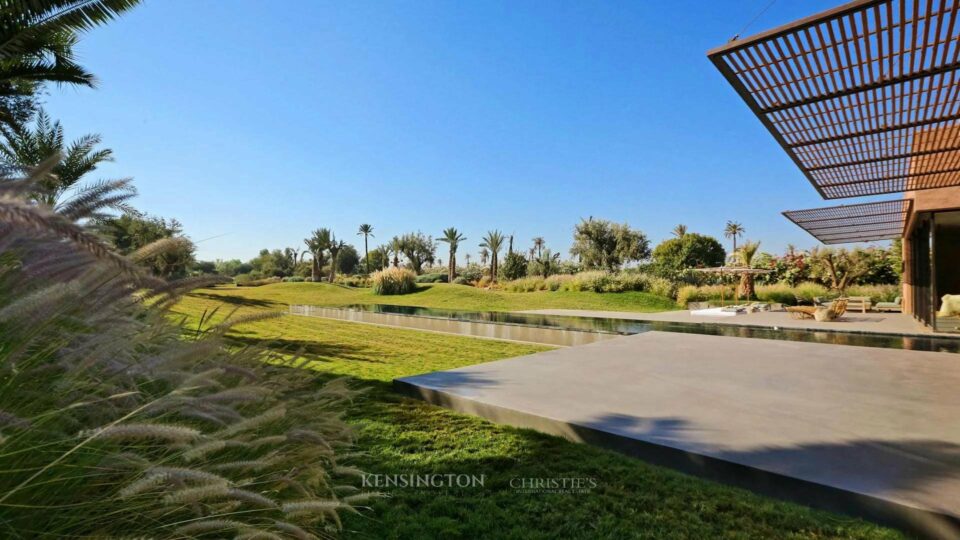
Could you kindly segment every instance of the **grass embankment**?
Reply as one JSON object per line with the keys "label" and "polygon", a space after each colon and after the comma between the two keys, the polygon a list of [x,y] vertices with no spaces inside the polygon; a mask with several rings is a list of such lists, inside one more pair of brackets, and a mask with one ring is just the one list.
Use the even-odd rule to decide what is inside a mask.
{"label": "grass embankment", "polygon": [[[455,490],[384,489],[389,496],[374,503],[372,511],[345,520],[346,538],[496,538],[500,539],[555,538],[900,538],[899,533],[864,522],[780,502],[659,468],[618,454],[530,431],[505,427],[399,396],[390,389],[393,378],[532,353],[546,348],[311,318],[286,317],[241,325],[229,335],[242,342],[261,342],[272,348],[291,347],[305,352],[303,367],[352,379],[356,387],[367,388],[346,417],[358,429],[358,449],[368,454],[360,464],[367,473],[382,474],[485,474],[485,487]],[[281,306],[276,292],[290,289],[279,285],[273,292],[266,288],[242,289],[220,298],[205,290],[183,300],[175,310],[195,324],[201,314],[229,300],[219,317],[235,306],[241,313]],[[598,486],[589,493],[551,494],[523,494],[509,487],[512,478],[563,478],[593,478]],[[325,296],[329,303],[358,298],[355,290]],[[445,293],[441,287],[431,294]]]}
{"label": "grass embankment", "polygon": [[280,283],[251,288],[224,286],[209,290],[202,293],[221,297],[228,302],[235,297],[247,302],[262,302],[275,308],[284,309],[291,304],[333,305],[382,303],[387,304],[481,311],[513,311],[543,309],[583,309],[642,312],[652,312],[679,309],[671,299],[643,292],[602,293],[557,291],[515,292],[482,289],[464,285],[440,284],[420,284],[416,292],[403,295],[380,296],[372,294],[371,289],[356,289],[321,283]]}

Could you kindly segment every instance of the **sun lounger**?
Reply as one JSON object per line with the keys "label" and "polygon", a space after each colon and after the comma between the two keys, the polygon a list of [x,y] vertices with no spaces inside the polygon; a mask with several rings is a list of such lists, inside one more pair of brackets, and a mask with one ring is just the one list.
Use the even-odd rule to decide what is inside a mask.
{"label": "sun lounger", "polygon": [[878,302],[874,307],[877,311],[882,312],[895,312],[897,313],[902,312],[902,297],[898,296],[893,302]]}
{"label": "sun lounger", "polygon": [[852,310],[850,311],[856,310],[865,313],[871,309],[872,300],[868,297],[861,296],[857,297],[847,297],[847,309]]}

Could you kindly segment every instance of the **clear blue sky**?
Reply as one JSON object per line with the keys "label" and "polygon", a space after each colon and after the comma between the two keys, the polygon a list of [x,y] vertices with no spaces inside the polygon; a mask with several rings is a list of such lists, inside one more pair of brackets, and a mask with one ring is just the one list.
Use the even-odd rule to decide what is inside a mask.
{"label": "clear blue sky", "polygon": [[[704,55],[707,50],[728,40],[765,6],[768,0],[587,2],[302,2],[148,0],[141,8],[83,38],[79,50],[83,63],[100,77],[99,89],[51,88],[46,107],[72,138],[88,132],[101,133],[118,158],[100,171],[105,178],[132,176],[141,193],[135,204],[149,213],[179,219],[198,246],[199,258],[252,258],[260,248],[299,246],[311,230],[324,225],[359,247],[356,226],[367,221],[376,227],[372,246],[402,232],[418,230],[435,235],[451,225],[465,232],[471,254],[484,231],[495,228],[514,234],[521,248],[538,235],[567,256],[573,224],[590,215],[629,223],[658,243],[677,223],[720,238],[725,220],[738,219],[764,250],[779,251],[788,243],[811,247],[816,241],[783,218],[779,211],[826,205]],[[796,2],[780,0],[753,24],[748,35],[836,5],[841,0]]]}

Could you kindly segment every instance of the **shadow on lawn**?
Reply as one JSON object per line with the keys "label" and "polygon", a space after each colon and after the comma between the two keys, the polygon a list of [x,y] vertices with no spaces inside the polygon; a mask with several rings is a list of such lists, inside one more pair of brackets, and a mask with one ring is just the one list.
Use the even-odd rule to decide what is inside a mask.
{"label": "shadow on lawn", "polygon": [[220,295],[209,293],[205,293],[194,292],[187,296],[220,302],[237,306],[252,307],[279,308],[286,309],[286,305],[281,303],[265,300],[252,299],[246,297],[230,295]]}
{"label": "shadow on lawn", "polygon": [[280,337],[272,338],[255,337],[249,333],[238,330],[233,330],[225,337],[230,341],[241,345],[266,348],[275,353],[303,357],[299,362],[291,367],[304,367],[308,364],[314,362],[322,363],[329,362],[331,358],[368,363],[384,363],[380,360],[376,360],[361,354],[367,347],[334,343],[289,339]]}

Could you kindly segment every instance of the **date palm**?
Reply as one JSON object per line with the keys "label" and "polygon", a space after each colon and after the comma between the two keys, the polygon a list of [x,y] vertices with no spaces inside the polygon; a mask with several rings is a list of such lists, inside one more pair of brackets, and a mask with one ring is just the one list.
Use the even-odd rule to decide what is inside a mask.
{"label": "date palm", "polygon": [[331,233],[331,241],[327,249],[328,249],[330,256],[330,268],[328,282],[333,283],[335,279],[337,270],[338,259],[340,252],[347,244],[342,240],[337,241],[334,235]]}
{"label": "date palm", "polygon": [[31,99],[42,84],[48,82],[86,86],[95,86],[95,77],[76,62],[73,50],[78,34],[108,22],[120,14],[139,4],[140,0],[34,0],[27,2],[4,2],[0,8],[0,125],[15,129],[17,116],[8,105],[24,98]]}
{"label": "date palm", "polygon": [[672,231],[673,235],[679,238],[683,238],[687,233],[687,226],[683,224],[677,224]]}
{"label": "date palm", "polygon": [[456,276],[456,254],[459,243],[466,240],[466,237],[455,228],[451,227],[443,230],[443,235],[440,239],[441,242],[448,243],[449,247],[448,272],[448,282],[452,283]]}
{"label": "date palm", "polygon": [[533,238],[533,245],[536,251],[536,255],[538,259],[542,254],[543,247],[545,246],[545,242],[544,238],[538,236]]}
{"label": "date palm", "polygon": [[393,267],[395,268],[399,267],[399,255],[403,252],[404,244],[402,238],[394,236],[390,243],[390,249],[393,254]]}
{"label": "date palm", "polygon": [[735,255],[737,252],[737,239],[745,234],[745,229],[739,222],[731,221],[727,221],[724,231],[724,237],[732,239],[733,248],[731,253]]}
{"label": "date palm", "polygon": [[483,241],[479,246],[490,249],[490,258],[491,280],[496,283],[497,280],[499,251],[502,249],[505,238],[501,231],[497,230],[491,230],[483,237]]}
{"label": "date palm", "polygon": [[313,281],[319,281],[324,261],[326,250],[330,247],[331,241],[331,235],[329,229],[325,228],[321,228],[313,231],[311,237],[303,240],[313,257],[311,275]]}
{"label": "date palm", "polygon": [[364,239],[365,261],[366,273],[369,274],[370,272],[370,260],[368,246],[368,237],[374,237],[373,232],[374,229],[372,225],[364,223],[359,226],[358,235],[363,235]]}
{"label": "date palm", "polygon": [[[760,242],[746,242],[735,255],[738,264],[746,268],[750,268],[753,264],[753,260],[759,249]],[[741,275],[739,287],[739,295],[746,299],[751,299],[755,296],[754,278],[753,274],[745,273]]]}
{"label": "date palm", "polygon": [[101,142],[100,136],[95,134],[86,135],[67,145],[63,128],[59,121],[53,122],[42,110],[37,116],[35,127],[6,132],[6,141],[0,144],[0,158],[8,171],[25,174],[38,169],[42,163],[53,161],[52,167],[44,168],[45,173],[32,187],[30,195],[34,202],[50,207],[74,220],[84,217],[103,217],[98,213],[106,207],[127,213],[132,210],[126,203],[135,193],[129,179],[100,181],[84,186],[80,185],[82,178],[95,171],[100,164],[112,161],[112,150],[97,147]]}
{"label": "date palm", "polygon": [[489,252],[486,248],[482,248],[479,253],[480,255],[480,262],[481,266],[486,266],[489,258]]}

